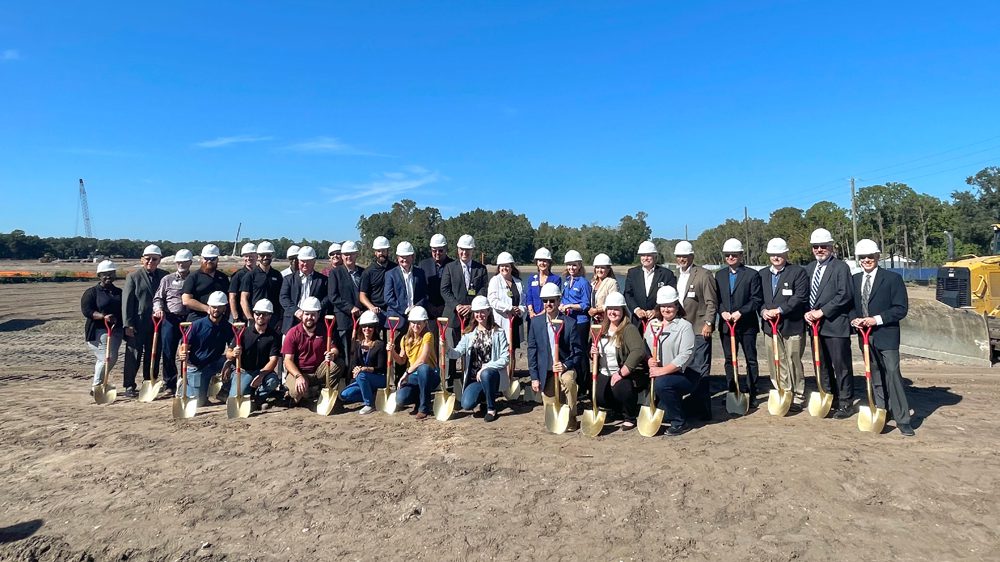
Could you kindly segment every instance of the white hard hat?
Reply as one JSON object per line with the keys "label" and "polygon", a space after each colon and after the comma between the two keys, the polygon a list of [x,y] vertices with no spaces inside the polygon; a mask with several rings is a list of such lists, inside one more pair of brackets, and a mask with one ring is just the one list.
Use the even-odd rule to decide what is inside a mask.
{"label": "white hard hat", "polygon": [[475,249],[475,239],[470,235],[467,234],[460,236],[460,237],[456,246],[461,249]]}
{"label": "white hard hat", "polygon": [[191,251],[187,249],[182,249],[177,251],[175,255],[174,262],[189,262],[193,260],[193,255]]}
{"label": "white hard hat", "polygon": [[640,243],[637,254],[641,255],[646,254],[658,254],[655,244],[651,241],[646,240]]}
{"label": "white hard hat", "polygon": [[447,247],[447,241],[444,235],[438,233],[433,235],[430,240],[429,247],[433,248]]}
{"label": "white hard hat", "polygon": [[379,322],[377,314],[371,311],[367,311],[363,312],[359,319],[358,324],[363,326],[366,325],[377,325]]}
{"label": "white hard hat", "polygon": [[613,291],[606,296],[605,303],[605,308],[612,307],[626,307],[626,302],[624,297],[621,292]]}
{"label": "white hard hat", "polygon": [[726,253],[740,253],[744,252],[744,248],[742,243],[739,239],[731,238],[725,241],[723,245],[722,251]]}
{"label": "white hard hat", "polygon": [[827,229],[822,228],[818,228],[811,233],[810,240],[810,244],[830,244],[834,242],[832,235]]}
{"label": "white hard hat", "polygon": [[781,238],[775,238],[768,241],[766,249],[766,253],[771,255],[782,254],[789,252],[788,246],[785,240]]}
{"label": "white hard hat", "polygon": [[567,264],[577,262],[583,262],[583,257],[579,252],[575,250],[569,250],[564,257],[564,263]]}
{"label": "white hard hat", "polygon": [[317,258],[316,252],[314,248],[310,246],[304,246],[299,249],[298,256],[299,260],[304,261],[313,260]]}
{"label": "white hard hat", "polygon": [[353,240],[344,241],[341,247],[341,253],[357,253],[358,249],[357,245]]}
{"label": "white hard hat", "polygon": [[536,250],[533,260],[546,260],[551,261],[552,257],[551,252],[546,248],[543,247]]}
{"label": "white hard hat", "polygon": [[228,301],[226,293],[219,291],[215,291],[210,294],[207,302],[207,306],[214,307],[224,306],[228,305]]}
{"label": "white hard hat", "polygon": [[109,260],[103,260],[98,264],[97,271],[98,274],[108,272],[115,272],[117,268],[116,264]]}
{"label": "white hard hat", "polygon": [[607,254],[603,253],[598,253],[595,257],[593,261],[593,267],[602,266],[610,267],[612,264],[610,258]]}
{"label": "white hard hat", "polygon": [[686,256],[693,255],[694,253],[693,245],[689,241],[683,240],[678,242],[675,246],[674,251],[674,256]]}
{"label": "white hard hat", "polygon": [[407,319],[411,322],[424,321],[428,321],[428,316],[427,312],[425,308],[421,306],[416,306],[410,310]]}
{"label": "white hard hat", "polygon": [[675,288],[668,285],[658,288],[656,295],[656,301],[657,305],[664,305],[678,302],[678,294]]}
{"label": "white hard hat", "polygon": [[372,250],[385,250],[390,248],[390,243],[388,239],[383,236],[379,236],[374,239],[372,246]]}
{"label": "white hard hat", "polygon": [[504,251],[499,254],[496,259],[496,264],[498,265],[509,264],[513,264],[514,262],[513,256],[508,252]]}
{"label": "white hard hat", "polygon": [[243,245],[241,249],[241,257],[249,254],[253,254],[257,253],[257,248],[255,244],[251,242],[248,242]]}
{"label": "white hard hat", "polygon": [[153,255],[162,256],[161,249],[157,245],[151,244],[146,246],[143,252],[143,256],[149,255]]}
{"label": "white hard hat", "polygon": [[342,251],[342,247],[340,243],[338,243],[334,242],[329,246],[327,254],[329,255],[330,254],[339,253]]}
{"label": "white hard hat", "polygon": [[477,311],[488,310],[490,309],[490,305],[488,300],[485,296],[479,295],[474,298],[471,304],[471,311]]}
{"label": "white hard hat", "polygon": [[322,306],[318,298],[314,297],[308,297],[299,305],[300,310],[310,312],[317,312],[322,310]]}
{"label": "white hard hat", "polygon": [[396,256],[411,256],[415,253],[413,245],[409,241],[404,241],[397,244],[396,251]]}
{"label": "white hard hat", "polygon": [[561,297],[561,291],[559,285],[549,282],[544,284],[540,291],[540,298]]}
{"label": "white hard hat", "polygon": [[298,256],[300,249],[299,245],[292,245],[287,249],[286,254],[286,258],[290,259],[290,258]]}
{"label": "white hard hat", "polygon": [[273,305],[270,300],[265,298],[257,301],[254,305],[252,310],[256,312],[265,312],[271,314],[274,312]]}
{"label": "white hard hat", "polygon": [[258,244],[257,249],[258,254],[272,254],[276,251],[272,243],[268,241],[263,241]]}
{"label": "white hard hat", "polygon": [[218,258],[220,255],[220,251],[219,247],[213,244],[208,244],[203,247],[201,253],[201,257],[206,258]]}
{"label": "white hard hat", "polygon": [[855,249],[855,256],[863,256],[876,254],[880,254],[879,248],[876,242],[870,239],[862,239],[857,242]]}

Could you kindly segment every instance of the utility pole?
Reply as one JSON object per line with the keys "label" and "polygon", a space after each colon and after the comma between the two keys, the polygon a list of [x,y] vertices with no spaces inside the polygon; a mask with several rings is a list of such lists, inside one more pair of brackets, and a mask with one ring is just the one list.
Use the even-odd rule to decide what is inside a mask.
{"label": "utility pole", "polygon": [[750,237],[750,232],[748,214],[748,208],[746,205],[744,208],[744,218],[746,245],[746,263],[748,264],[752,263],[751,259],[752,259],[750,248],[751,248]]}
{"label": "utility pole", "polygon": [[689,225],[685,224],[685,231],[684,240],[689,240],[688,230],[688,226]]}
{"label": "utility pole", "polygon": [[856,252],[854,250],[856,247],[858,239],[857,224],[857,210],[855,184],[855,177],[850,177],[851,195],[851,206],[852,218],[853,240],[852,253],[856,262],[857,260]]}
{"label": "utility pole", "polygon": [[239,239],[242,225],[242,222],[240,222],[237,230],[232,253],[232,256],[237,256],[238,246]]}

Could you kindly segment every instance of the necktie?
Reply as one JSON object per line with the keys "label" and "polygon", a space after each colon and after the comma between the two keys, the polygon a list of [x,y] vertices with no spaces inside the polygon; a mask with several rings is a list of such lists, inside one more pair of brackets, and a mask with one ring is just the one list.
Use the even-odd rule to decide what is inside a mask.
{"label": "necktie", "polygon": [[772,292],[772,296],[777,296],[777,289],[779,281],[780,272],[772,273],[771,284]]}
{"label": "necktie", "polygon": [[469,265],[463,263],[462,268],[463,266],[463,271],[466,288],[467,289],[471,288],[470,269]]}
{"label": "necktie", "polygon": [[810,294],[810,307],[815,308],[818,297],[820,283],[822,275],[823,269],[826,266],[818,264],[815,270],[811,285]]}
{"label": "necktie", "polygon": [[862,302],[862,310],[864,318],[869,316],[869,307],[868,305],[870,296],[871,286],[871,274],[866,274],[862,290],[861,300]]}

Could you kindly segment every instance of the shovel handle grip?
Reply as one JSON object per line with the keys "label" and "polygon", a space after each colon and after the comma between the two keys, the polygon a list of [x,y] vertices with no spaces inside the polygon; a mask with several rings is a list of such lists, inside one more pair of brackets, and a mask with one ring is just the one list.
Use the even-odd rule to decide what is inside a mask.
{"label": "shovel handle grip", "polygon": [[161,316],[158,318],[154,316],[152,319],[153,324],[154,328],[154,336],[159,333],[159,328],[162,322],[163,322],[164,316]]}
{"label": "shovel handle grip", "polygon": [[114,324],[110,323],[106,316],[103,319],[104,324],[106,328],[108,335],[109,339],[114,326]]}
{"label": "shovel handle grip", "polygon": [[336,325],[336,317],[332,317],[328,318],[323,318],[327,329],[327,334],[328,340],[333,330]]}

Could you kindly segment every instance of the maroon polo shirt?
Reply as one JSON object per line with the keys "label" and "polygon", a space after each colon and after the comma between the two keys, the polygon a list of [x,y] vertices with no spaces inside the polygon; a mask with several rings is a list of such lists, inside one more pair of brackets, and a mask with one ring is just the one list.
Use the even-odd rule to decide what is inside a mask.
{"label": "maroon polo shirt", "polygon": [[324,360],[326,348],[326,330],[320,319],[317,324],[313,337],[307,334],[302,323],[296,324],[287,333],[281,350],[283,355],[292,354],[301,373],[313,374]]}

